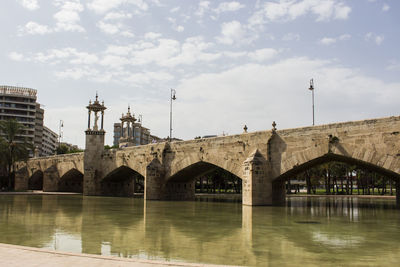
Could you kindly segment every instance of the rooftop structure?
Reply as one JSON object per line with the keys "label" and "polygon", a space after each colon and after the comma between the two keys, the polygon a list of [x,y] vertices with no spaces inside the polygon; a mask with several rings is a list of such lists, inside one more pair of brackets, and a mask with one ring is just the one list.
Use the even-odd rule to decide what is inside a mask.
{"label": "rooftop structure", "polygon": [[151,143],[155,140],[159,140],[160,138],[153,136],[153,139],[150,134],[150,130],[142,125],[142,121],[140,119],[140,114],[139,116],[139,120],[137,121],[134,114],[131,111],[129,105],[127,114],[122,114],[120,119],[122,123],[114,123],[114,136],[113,145],[121,147],[134,146],[143,145]]}
{"label": "rooftop structure", "polygon": [[[37,90],[29,88],[12,86],[0,85],[0,120],[16,120],[24,126],[24,129],[21,134],[17,136],[17,141],[26,141],[33,144],[38,156],[47,155],[48,152],[43,152],[44,130],[43,119],[44,121],[44,111],[38,102],[37,104]],[[30,155],[33,156],[33,151]]]}

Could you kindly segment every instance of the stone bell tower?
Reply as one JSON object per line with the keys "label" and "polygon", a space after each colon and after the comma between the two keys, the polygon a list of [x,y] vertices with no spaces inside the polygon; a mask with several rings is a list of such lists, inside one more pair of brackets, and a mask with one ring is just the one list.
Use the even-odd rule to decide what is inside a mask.
{"label": "stone bell tower", "polygon": [[[104,105],[104,101],[100,104],[97,93],[96,92],[96,97],[94,102],[89,101],[89,105],[86,107],[88,110],[88,128],[85,132],[86,136],[85,150],[84,157],[84,178],[83,195],[99,195],[98,180],[102,175],[100,172],[101,168],[100,163],[102,154],[104,150],[105,136],[105,132],[103,128],[104,118],[104,112],[106,108]],[[93,126],[91,126],[91,116],[93,112],[94,118]],[[101,119],[99,128],[99,119]]]}
{"label": "stone bell tower", "polygon": [[[132,115],[130,111],[130,106],[128,106],[128,111],[125,116],[123,113],[120,119],[121,121],[121,137],[119,141],[119,147],[126,147],[135,145],[135,139],[134,141],[135,135],[134,131],[135,127],[135,122],[136,120],[133,113]],[[125,129],[124,127],[125,123],[126,125]]]}

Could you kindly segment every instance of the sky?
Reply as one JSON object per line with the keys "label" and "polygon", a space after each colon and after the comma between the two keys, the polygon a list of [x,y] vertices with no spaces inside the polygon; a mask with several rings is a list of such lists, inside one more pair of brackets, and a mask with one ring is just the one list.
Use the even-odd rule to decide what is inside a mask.
{"label": "sky", "polygon": [[135,116],[142,115],[143,123],[155,136],[167,137],[169,133],[170,89],[176,89],[176,99],[173,103],[173,136],[187,140],[198,136],[242,133],[245,124],[249,132],[272,129],[271,122],[276,121],[278,130],[312,125],[312,101],[309,80],[314,79],[316,125],[338,122],[399,115],[400,81],[400,0],[278,0],[261,1],[106,0],[4,0],[0,2],[0,84],[38,89],[38,100],[45,109],[45,125],[58,133],[60,119],[64,122],[63,140],[84,147],[88,101],[94,99],[96,91],[107,107],[105,114],[106,143],[112,145],[113,125],[130,106]]}

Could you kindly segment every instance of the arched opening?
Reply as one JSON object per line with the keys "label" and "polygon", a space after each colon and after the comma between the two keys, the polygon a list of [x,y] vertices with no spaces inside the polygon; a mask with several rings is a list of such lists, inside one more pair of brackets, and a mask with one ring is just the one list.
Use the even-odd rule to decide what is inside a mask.
{"label": "arched opening", "polygon": [[399,196],[400,190],[399,186],[400,174],[391,171],[367,162],[344,156],[332,154],[328,154],[315,159],[293,168],[277,178],[274,183],[279,184],[286,183],[284,188],[286,195],[298,194],[317,195],[386,195]]}
{"label": "arched opening", "polygon": [[110,173],[101,181],[101,194],[105,196],[133,197],[134,196],[143,196],[144,188],[144,177],[137,172],[130,168],[125,166],[121,166]]}
{"label": "arched opening", "polygon": [[71,192],[82,193],[83,191],[83,174],[79,171],[76,169],[71,169],[71,170],[64,174],[60,179],[58,183],[58,191],[61,192]]}
{"label": "arched opening", "polygon": [[38,170],[29,178],[28,183],[28,190],[43,190],[43,172],[39,170]]}
{"label": "arched opening", "polygon": [[166,198],[176,200],[192,200],[196,198],[204,199],[223,200],[221,199],[241,200],[242,184],[241,179],[232,173],[211,163],[205,162],[198,162],[183,169],[172,176],[171,176],[166,185]]}

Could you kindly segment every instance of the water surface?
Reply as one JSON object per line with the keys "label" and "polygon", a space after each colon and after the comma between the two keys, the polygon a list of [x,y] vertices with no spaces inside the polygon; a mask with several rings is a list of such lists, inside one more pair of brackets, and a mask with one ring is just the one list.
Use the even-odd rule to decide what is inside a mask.
{"label": "water surface", "polygon": [[141,199],[101,197],[90,197],[59,195],[1,195],[0,200],[0,242],[5,243],[72,252],[79,252],[126,257],[174,261],[257,266],[280,265],[285,266],[307,265],[311,266],[366,265],[397,265],[400,261],[400,211],[395,209],[395,200],[344,198],[290,198],[285,207],[242,207],[241,203],[211,202],[202,201],[188,202],[145,201]]}

